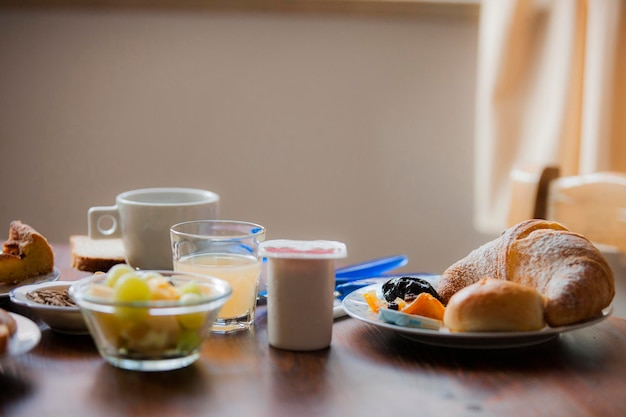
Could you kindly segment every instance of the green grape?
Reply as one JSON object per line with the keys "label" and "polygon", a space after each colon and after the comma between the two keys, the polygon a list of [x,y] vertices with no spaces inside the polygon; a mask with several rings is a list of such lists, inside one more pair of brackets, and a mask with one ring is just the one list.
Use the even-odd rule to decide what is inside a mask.
{"label": "green grape", "polygon": [[147,319],[149,315],[148,312],[148,308],[144,307],[130,307],[116,306],[114,315],[119,319],[130,322],[141,322]]}
{"label": "green grape", "polygon": [[199,294],[195,293],[184,293],[180,296],[180,300],[179,298],[181,304],[190,304],[197,303],[201,299]]}
{"label": "green grape", "polygon": [[179,290],[181,295],[186,294],[195,294],[199,296],[203,295],[202,294],[202,291],[199,284],[195,281],[190,281],[181,286]]}
{"label": "green grape", "polygon": [[[202,312],[192,313],[182,314],[177,317],[178,321],[183,328],[188,329],[197,329],[204,325],[206,318],[206,313]],[[189,304],[194,303],[200,300],[200,296],[195,293],[184,293],[180,298],[181,304]]]}
{"label": "green grape", "polygon": [[205,322],[206,318],[206,314],[201,312],[197,313],[190,313],[178,315],[177,319],[181,326],[185,329],[197,329],[203,326]]}
{"label": "green grape", "polygon": [[118,279],[114,287],[114,300],[120,302],[145,301],[150,299],[151,292],[147,281],[137,275],[133,271],[133,273],[124,274]]}
{"label": "green grape", "polygon": [[[113,295],[116,302],[127,302],[146,301],[150,299],[151,293],[150,288],[147,282],[133,272],[122,275],[116,282]],[[135,322],[143,320],[148,316],[148,308],[142,307],[125,307],[120,306],[115,308],[115,313],[119,318]]]}
{"label": "green grape", "polygon": [[189,330],[184,330],[179,337],[177,345],[177,349],[182,352],[189,352],[198,348],[202,341],[201,335],[197,331]]}
{"label": "green grape", "polygon": [[119,278],[127,273],[135,273],[134,269],[130,266],[126,264],[117,264],[110,268],[105,279],[105,284],[110,287],[114,287]]}

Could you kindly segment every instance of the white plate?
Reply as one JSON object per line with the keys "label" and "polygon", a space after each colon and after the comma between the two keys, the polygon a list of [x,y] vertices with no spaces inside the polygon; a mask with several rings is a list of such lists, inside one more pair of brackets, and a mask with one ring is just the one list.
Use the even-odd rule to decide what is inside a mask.
{"label": "white plate", "polygon": [[28,285],[40,283],[44,282],[55,281],[59,279],[60,274],[58,269],[54,268],[53,272],[45,275],[42,275],[26,279],[15,284],[0,284],[0,297],[8,297],[11,290],[12,290],[23,285]]}
{"label": "white plate", "polygon": [[41,333],[37,325],[29,319],[23,316],[13,313],[8,313],[16,320],[17,326],[17,332],[10,338],[9,342],[8,351],[1,357],[16,356],[28,352],[38,344],[41,338]]}
{"label": "white plate", "polygon": [[61,290],[68,289],[75,281],[54,281],[44,283],[29,285],[23,285],[11,291],[10,296],[11,301],[15,304],[25,306],[33,310],[40,320],[41,320],[49,326],[56,332],[65,334],[82,335],[89,334],[88,330],[80,309],[78,306],[55,306],[38,303],[30,299],[28,295],[31,291],[42,290]]}
{"label": "white plate", "polygon": [[545,342],[557,337],[562,333],[579,329],[593,325],[602,321],[609,317],[613,310],[612,305],[605,309],[602,316],[585,322],[573,325],[560,327],[546,327],[537,331],[509,332],[457,332],[453,333],[443,327],[438,330],[432,330],[400,326],[384,322],[378,318],[378,314],[371,311],[363,296],[365,292],[375,290],[382,298],[382,283],[368,286],[357,290],[349,294],[344,300],[342,304],[347,314],[354,318],[379,327],[394,330],[406,338],[426,344],[449,347],[483,349],[507,348],[529,346]]}

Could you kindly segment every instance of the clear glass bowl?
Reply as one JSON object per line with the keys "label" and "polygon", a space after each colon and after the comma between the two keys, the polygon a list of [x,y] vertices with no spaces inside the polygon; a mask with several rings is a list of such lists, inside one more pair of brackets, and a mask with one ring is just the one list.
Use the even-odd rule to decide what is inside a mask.
{"label": "clear glass bowl", "polygon": [[116,302],[110,297],[106,297],[90,291],[92,284],[104,284],[107,274],[96,274],[76,282],[69,288],[69,293],[80,308],[90,333],[102,357],[112,365],[124,369],[144,371],[160,371],[176,369],[190,365],[199,357],[202,344],[209,336],[211,327],[220,309],[231,294],[231,287],[227,282],[207,275],[169,271],[138,271],[139,274],[159,273],[173,285],[180,287],[193,280],[208,291],[211,296],[204,296],[192,303],[182,303],[178,301],[154,301]]}

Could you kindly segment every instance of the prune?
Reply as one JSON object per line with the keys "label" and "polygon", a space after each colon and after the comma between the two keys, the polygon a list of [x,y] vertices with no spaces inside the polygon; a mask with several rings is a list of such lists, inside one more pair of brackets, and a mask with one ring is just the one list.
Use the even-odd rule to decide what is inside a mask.
{"label": "prune", "polygon": [[384,297],[388,302],[392,302],[398,297],[406,301],[409,301],[417,297],[420,293],[425,292],[430,294],[440,301],[441,300],[438,294],[428,281],[415,277],[405,276],[403,277],[395,277],[384,283],[382,287]]}

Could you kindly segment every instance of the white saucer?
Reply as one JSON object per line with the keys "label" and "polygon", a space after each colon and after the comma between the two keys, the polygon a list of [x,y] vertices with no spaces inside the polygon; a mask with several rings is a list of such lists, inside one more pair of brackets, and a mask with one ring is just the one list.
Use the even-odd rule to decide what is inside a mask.
{"label": "white saucer", "polygon": [[30,278],[27,279],[15,284],[0,284],[0,298],[9,296],[11,290],[24,285],[28,285],[58,280],[60,276],[60,271],[55,267],[51,273]]}
{"label": "white saucer", "polygon": [[4,358],[12,356],[16,356],[28,352],[38,344],[41,338],[41,333],[37,325],[29,319],[23,316],[13,313],[8,313],[16,320],[17,326],[17,332],[9,339],[8,351],[3,355],[0,358]]}

